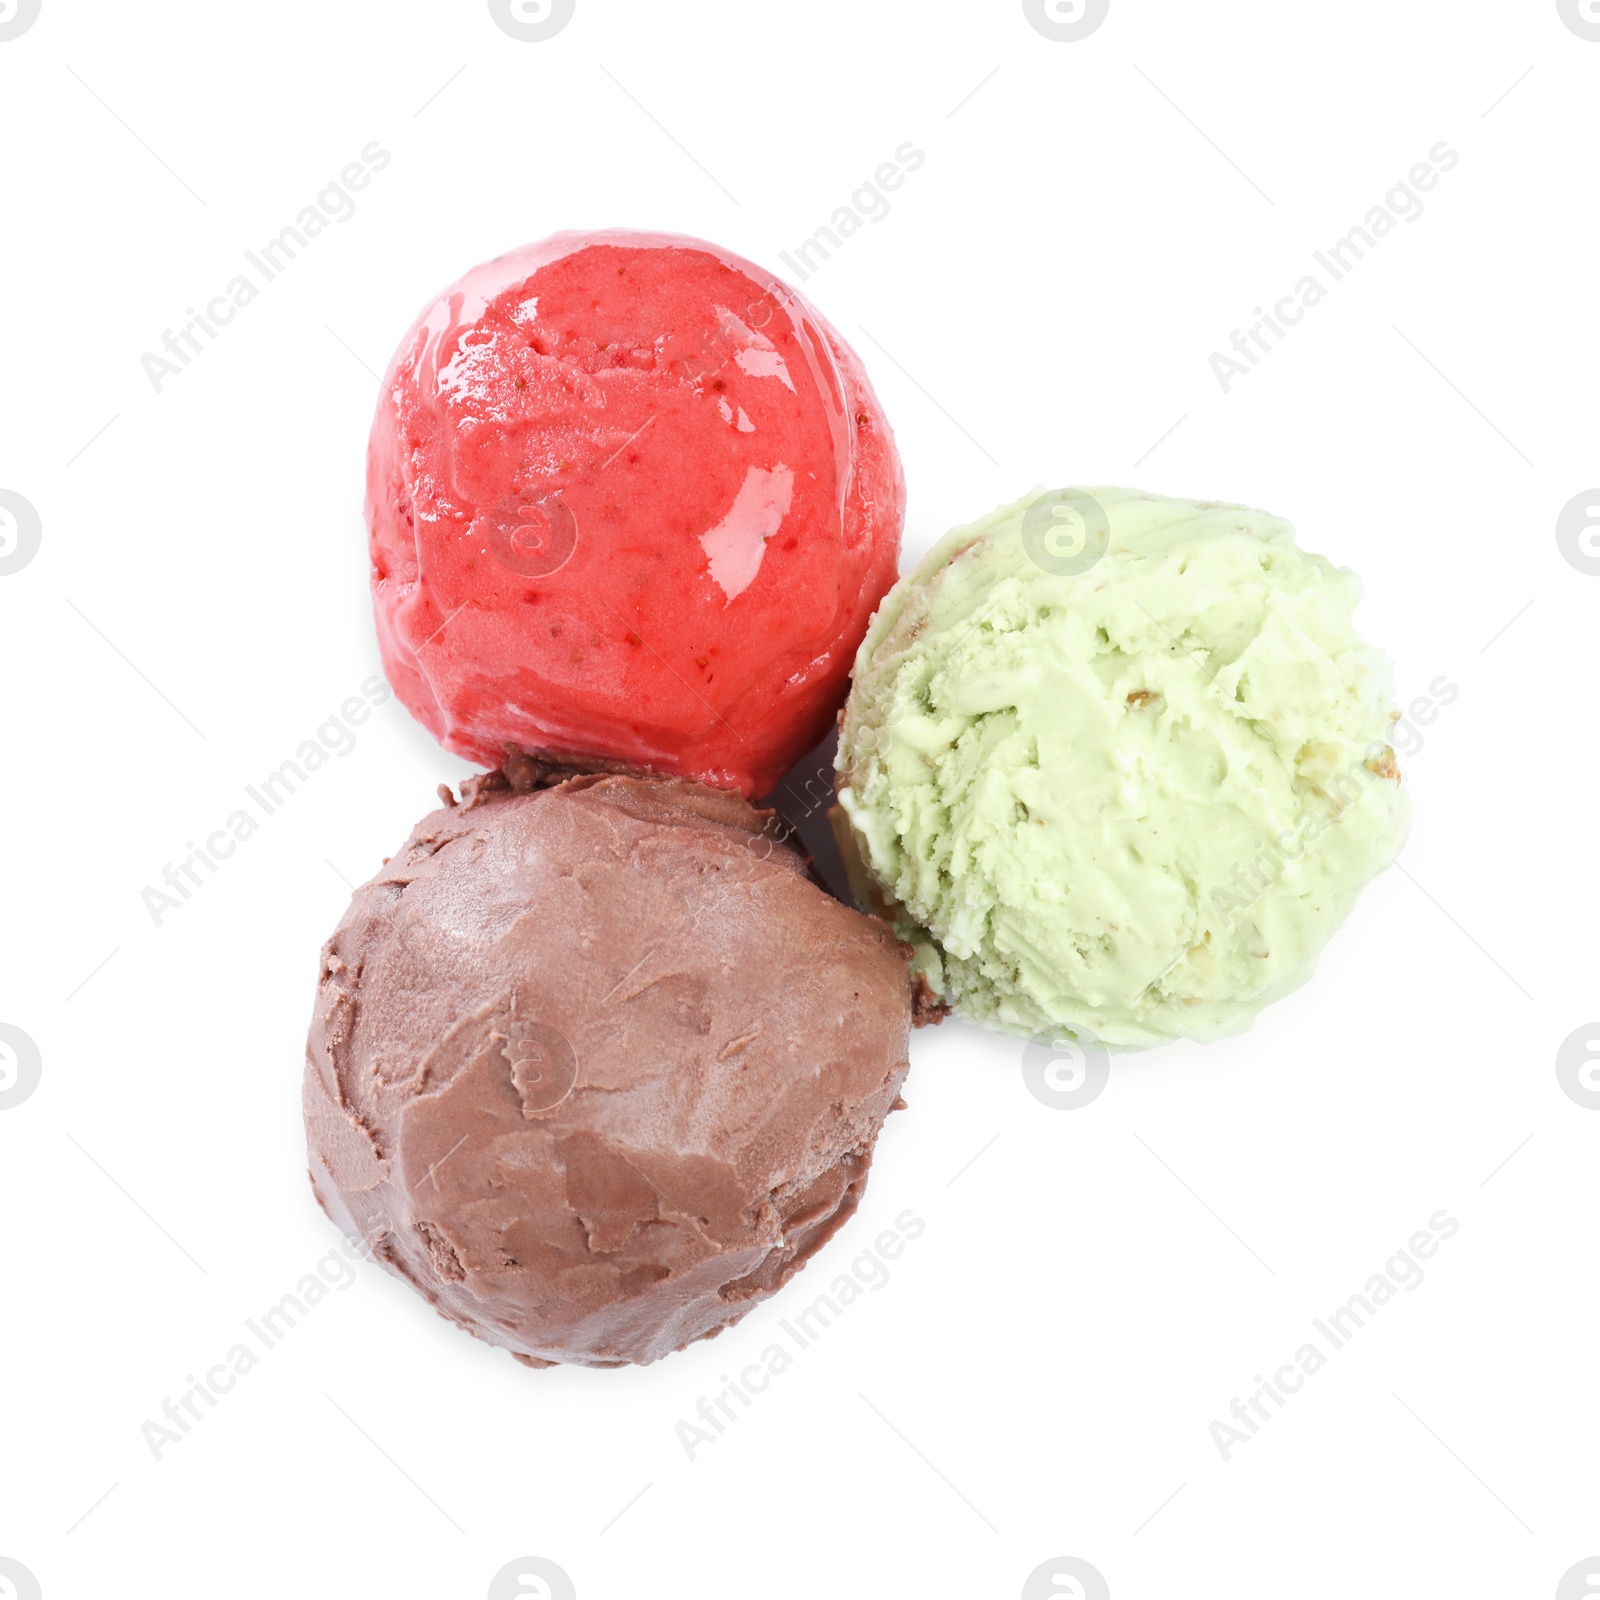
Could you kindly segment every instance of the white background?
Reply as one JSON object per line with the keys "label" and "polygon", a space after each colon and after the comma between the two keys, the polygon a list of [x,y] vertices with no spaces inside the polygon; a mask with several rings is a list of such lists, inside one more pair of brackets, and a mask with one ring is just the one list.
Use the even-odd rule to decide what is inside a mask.
{"label": "white background", "polygon": [[[609,1596],[1015,1595],[1048,1557],[1091,1561],[1115,1596],[1554,1595],[1563,1572],[1600,1551],[1598,1113],[1562,1093],[1553,1066],[1560,1041],[1596,1017],[1595,648],[1600,582],[1561,558],[1553,531],[1562,506],[1600,481],[1595,186],[1600,55],[1544,1],[1118,1],[1092,38],[1053,43],[1016,4],[589,0],[550,42],[514,42],[479,3],[44,4],[37,24],[0,48],[4,207],[0,482],[39,510],[41,553],[0,584],[7,857],[0,1018],[38,1041],[43,1081],[0,1121],[0,1553],[32,1571],[45,1596],[480,1596],[513,1557],[557,1561],[585,1600]],[[1082,1111],[1048,1110],[1023,1085],[1019,1043],[957,1023],[915,1037],[908,1112],[890,1119],[861,1214],[791,1288],[726,1335],[644,1370],[531,1372],[458,1332],[375,1267],[322,1305],[158,1464],[139,1429],[334,1245],[305,1179],[299,1081],[319,946],[349,894],[464,768],[390,703],[188,903],[154,927],[139,896],[376,670],[359,505],[376,370],[422,303],[470,264],[557,229],[621,224],[702,234],[774,268],[907,139],[927,162],[803,289],[859,348],[897,432],[909,484],[908,564],[943,530],[1041,482],[1107,482],[1241,500],[1292,516],[1303,543],[1362,573],[1364,633],[1394,656],[1405,702],[1443,675],[1458,690],[1404,764],[1417,815],[1404,863],[1372,886],[1310,983],[1233,1042],[1119,1057],[1107,1091]],[[866,1295],[692,1463],[673,1429],[906,1207],[926,1220],[883,1290]],[[139,362],[373,139],[393,153],[388,170],[159,395]],[[1207,362],[1443,139],[1460,165],[1229,395]],[[1207,1431],[1443,1207],[1460,1232],[1227,1463]]]}

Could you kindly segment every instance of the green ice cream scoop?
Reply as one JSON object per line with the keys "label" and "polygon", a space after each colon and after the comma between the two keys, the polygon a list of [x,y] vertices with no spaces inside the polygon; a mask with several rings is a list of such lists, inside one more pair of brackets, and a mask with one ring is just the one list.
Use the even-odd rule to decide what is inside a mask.
{"label": "green ice cream scoop", "polygon": [[926,978],[962,1015],[1020,1034],[1060,1029],[1135,1048],[1178,1037],[1213,1038],[1244,1029],[1264,1005],[1301,983],[1366,882],[1395,857],[1409,814],[1388,737],[1394,716],[1388,664],[1353,632],[1358,578],[1297,547],[1286,520],[1237,506],[1100,488],[1037,492],[945,537],[886,597],[859,651],[838,750],[839,801],[870,883],[860,886],[897,920]]}

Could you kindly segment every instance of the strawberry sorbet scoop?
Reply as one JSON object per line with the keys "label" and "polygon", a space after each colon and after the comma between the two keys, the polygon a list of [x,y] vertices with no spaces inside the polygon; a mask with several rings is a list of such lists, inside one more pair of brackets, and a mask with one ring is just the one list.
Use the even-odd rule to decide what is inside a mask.
{"label": "strawberry sorbet scoop", "polygon": [[824,731],[844,697],[852,658],[874,609],[895,578],[905,490],[891,432],[857,357],[821,316],[775,276],[716,246],[682,236],[611,230],[557,235],[475,268],[436,299],[403,340],[386,375],[369,445],[367,510],[377,631],[387,675],[404,704],[453,752],[496,768],[507,747],[656,769],[761,796]]}

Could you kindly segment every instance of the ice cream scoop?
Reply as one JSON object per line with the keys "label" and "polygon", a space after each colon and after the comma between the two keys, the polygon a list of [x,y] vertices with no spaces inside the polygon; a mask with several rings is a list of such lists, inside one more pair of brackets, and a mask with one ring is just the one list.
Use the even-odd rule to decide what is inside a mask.
{"label": "ice cream scoop", "polygon": [[829,897],[808,878],[803,861],[741,797],[677,779],[567,774],[521,757],[420,822],[403,848],[361,889],[325,947],[303,1085],[312,1182],[328,1214],[447,1317],[531,1365],[647,1363],[730,1324],[791,1277],[856,1209],[879,1131],[905,1077],[913,989],[905,951],[886,927]]}
{"label": "ice cream scoop", "polygon": [[1388,735],[1394,713],[1387,664],[1354,633],[1358,579],[1296,546],[1290,524],[1258,510],[1109,488],[1035,493],[947,536],[885,600],[859,652],[837,758],[841,807],[864,872],[861,883],[918,949],[918,966],[960,1013],[1020,1034],[1059,1028],[1125,1047],[1234,1033],[1305,977],[1365,883],[1395,856],[1408,816]]}
{"label": "ice cream scoop", "polygon": [[843,696],[850,662],[874,608],[895,578],[905,490],[892,435],[857,357],[815,310],[772,274],[713,245],[680,236],[614,231],[560,234],[475,268],[432,302],[400,344],[385,378],[369,444],[367,514],[377,631],[383,662],[399,698],[451,750],[493,769],[509,744],[620,762],[762,794],[822,734]]}

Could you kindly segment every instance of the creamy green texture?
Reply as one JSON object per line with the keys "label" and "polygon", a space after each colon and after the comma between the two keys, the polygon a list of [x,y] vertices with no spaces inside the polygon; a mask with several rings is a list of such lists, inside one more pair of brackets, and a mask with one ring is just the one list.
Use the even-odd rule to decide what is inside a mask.
{"label": "creamy green texture", "polygon": [[861,855],[933,984],[966,1016],[1021,1034],[1062,1028],[1126,1047],[1233,1033],[1303,979],[1367,881],[1396,855],[1408,814],[1387,736],[1394,716],[1387,663],[1352,631],[1359,579],[1296,547],[1289,522],[1251,509],[1099,488],[1067,492],[1089,526],[1087,544],[1040,527],[1043,490],[946,536],[886,598],[859,651],[839,747],[840,799]]}

